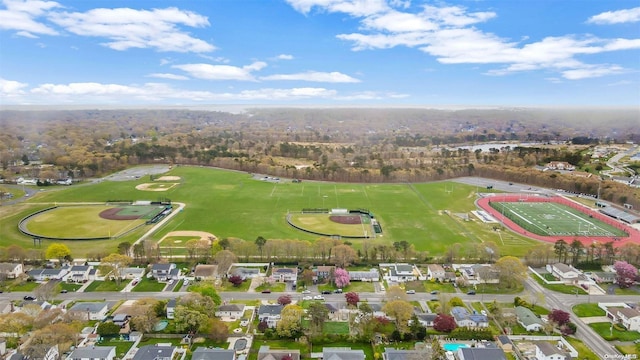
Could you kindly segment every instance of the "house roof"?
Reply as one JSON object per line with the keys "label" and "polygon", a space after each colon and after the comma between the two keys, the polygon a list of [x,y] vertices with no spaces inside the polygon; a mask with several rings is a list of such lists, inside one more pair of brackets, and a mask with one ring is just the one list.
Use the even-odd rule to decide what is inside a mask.
{"label": "house roof", "polygon": [[51,276],[57,276],[66,271],[67,271],[67,268],[50,269],[46,268],[44,269],[35,269],[28,271],[28,275],[33,277],[40,276],[50,277]]}
{"label": "house roof", "polygon": [[123,268],[119,269],[119,272],[120,276],[128,275],[129,274],[136,275],[140,275],[144,274],[145,269],[144,268],[134,267],[129,267],[127,268]]}
{"label": "house roof", "polygon": [[430,264],[429,263],[428,268],[432,273],[439,272],[443,272],[445,271],[443,267],[441,265],[435,264]]}
{"label": "house roof", "polygon": [[537,324],[542,325],[542,321],[529,309],[525,307],[521,306],[517,306],[515,309],[515,312],[518,319],[521,322],[526,326]]}
{"label": "house roof", "polygon": [[424,313],[422,314],[416,314],[417,318],[420,320],[427,322],[433,322],[437,316],[437,314],[431,313]]}
{"label": "house roof", "polygon": [[283,356],[290,355],[293,360],[300,360],[300,350],[296,349],[270,349],[270,347],[266,345],[262,345],[259,349],[258,354],[258,360],[281,360]]}
{"label": "house roof", "polygon": [[139,348],[135,355],[134,354],[133,360],[153,360],[165,358],[170,358],[174,352],[176,348],[172,346],[147,345]]}
{"label": "house roof", "polygon": [[276,268],[271,272],[274,274],[295,274],[296,272],[296,270],[292,268]]}
{"label": "house roof", "polygon": [[461,351],[463,355],[465,360],[506,360],[505,354],[503,350],[499,348],[460,348],[459,351]]}
{"label": "house roof", "polygon": [[467,319],[470,315],[469,311],[464,307],[459,306],[455,306],[450,310],[452,317],[453,315],[456,321],[463,320]]}
{"label": "house roof", "polygon": [[623,315],[627,318],[631,318],[635,317],[640,316],[640,311],[636,310],[638,309],[627,308],[619,307],[621,308],[616,308],[617,312],[622,314]]}
{"label": "house roof", "polygon": [[100,312],[101,311],[108,306],[106,302],[79,302],[75,304],[68,310],[71,311],[88,311],[92,313]]}
{"label": "house roof", "polygon": [[117,314],[113,316],[113,322],[122,322],[126,321],[129,316],[129,315],[125,313],[120,313],[122,314]]}
{"label": "house roof", "polygon": [[167,308],[173,307],[174,309],[177,303],[177,299],[173,298],[175,299],[170,299],[167,303]]}
{"label": "house roof", "polygon": [[201,264],[200,264],[195,267],[194,276],[197,277],[210,277],[215,275],[217,271],[217,265]]}
{"label": "house roof", "polygon": [[71,267],[70,271],[73,272],[85,272],[90,269],[90,266],[82,265],[75,265]]}
{"label": "house roof", "polygon": [[88,346],[86,347],[78,347],[71,353],[69,357],[73,359],[87,359],[85,358],[94,359],[107,359],[112,350],[116,356],[115,352],[116,346]]}
{"label": "house roof", "polygon": [[156,263],[152,265],[152,271],[168,271],[175,267],[175,264],[171,263]]}
{"label": "house roof", "polygon": [[328,266],[325,265],[321,266],[317,266],[315,270],[318,272],[330,272],[335,269],[335,266]]}
{"label": "house roof", "polygon": [[204,347],[199,347],[192,353],[192,360],[235,360],[235,351],[227,349],[208,348]]}
{"label": "house roof", "polygon": [[550,343],[549,342],[541,341],[536,341],[535,344],[545,356],[554,355],[556,354],[565,355],[566,353],[560,350]]}
{"label": "house roof", "polygon": [[510,344],[508,345],[513,345],[513,343],[509,337],[505,335],[499,335],[497,338],[499,343],[502,345],[505,345]]}
{"label": "house roof", "polygon": [[[407,350],[397,349],[385,348],[384,357],[385,360],[402,360],[417,359],[417,356],[422,356],[425,358],[426,354],[420,351],[416,350]],[[413,356],[410,359],[409,356]]]}
{"label": "house roof", "polygon": [[218,310],[221,311],[243,311],[245,306],[244,305],[236,304],[229,304],[227,305],[223,305],[219,306]]}
{"label": "house roof", "polygon": [[571,271],[575,271],[575,269],[574,269],[568,265],[563,263],[556,263],[552,265],[555,268],[559,271],[563,273],[565,273]]}
{"label": "house roof", "polygon": [[20,265],[21,264],[15,263],[0,263],[0,272],[8,272],[13,271],[16,267]]}
{"label": "house roof", "polygon": [[353,350],[349,348],[332,348],[324,347],[323,350],[323,360],[364,360],[365,356],[363,350],[359,349]]}
{"label": "house roof", "polygon": [[270,315],[268,316],[280,315],[282,311],[283,307],[283,305],[279,304],[268,304],[266,305],[261,305],[258,310],[258,315]]}

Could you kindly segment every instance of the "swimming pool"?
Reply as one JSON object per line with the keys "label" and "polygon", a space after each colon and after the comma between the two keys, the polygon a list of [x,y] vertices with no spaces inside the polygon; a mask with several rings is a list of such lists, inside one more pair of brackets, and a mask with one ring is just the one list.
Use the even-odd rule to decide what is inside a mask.
{"label": "swimming pool", "polygon": [[455,352],[456,351],[460,348],[464,348],[469,347],[468,345],[460,343],[444,343],[443,346],[444,350],[449,351]]}
{"label": "swimming pool", "polygon": [[160,320],[154,327],[154,331],[160,331],[164,330],[167,326],[168,325],[168,321],[166,320]]}

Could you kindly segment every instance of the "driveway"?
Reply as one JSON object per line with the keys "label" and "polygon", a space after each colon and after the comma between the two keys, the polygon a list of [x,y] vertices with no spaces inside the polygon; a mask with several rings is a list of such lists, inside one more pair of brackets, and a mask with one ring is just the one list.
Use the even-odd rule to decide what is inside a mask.
{"label": "driveway", "polygon": [[596,323],[607,322],[612,322],[610,321],[612,320],[605,316],[596,316],[592,317],[585,317],[579,318],[586,324]]}

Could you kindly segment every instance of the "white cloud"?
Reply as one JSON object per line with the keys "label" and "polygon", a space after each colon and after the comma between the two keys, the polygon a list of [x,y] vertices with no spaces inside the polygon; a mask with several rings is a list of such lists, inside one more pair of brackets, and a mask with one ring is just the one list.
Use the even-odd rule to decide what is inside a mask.
{"label": "white cloud", "polygon": [[153,73],[146,76],[148,77],[161,78],[165,79],[178,80],[188,80],[189,78],[185,76],[181,75],[174,74],[168,73]]}
{"label": "white cloud", "polygon": [[16,35],[20,36],[34,39],[39,37],[27,31],[19,31],[15,33],[17,34]]}
{"label": "white cloud", "polygon": [[291,80],[315,82],[340,83],[359,83],[359,80],[348,75],[338,72],[321,72],[309,71],[309,72],[290,74],[278,74],[260,77],[261,80]]}
{"label": "white cloud", "polygon": [[59,33],[52,28],[35,20],[46,14],[49,10],[61,7],[59,3],[51,1],[13,0],[2,0],[5,9],[0,10],[0,29],[9,30],[14,30],[18,31],[18,35],[28,37],[37,37],[33,34],[52,35],[56,35]]}
{"label": "white cloud", "polygon": [[287,54],[281,54],[277,56],[276,59],[281,60],[292,60],[294,59],[293,55]]}
{"label": "white cloud", "polygon": [[268,65],[263,62],[256,62],[243,67],[239,67],[227,65],[214,65],[201,63],[195,64],[191,64],[173,65],[172,67],[182,70],[188,73],[193,77],[201,79],[212,80],[228,80],[251,81],[256,81],[255,77],[250,73],[260,70]]}
{"label": "white cloud", "polygon": [[[619,66],[588,64],[576,58],[605,52],[640,49],[640,39],[602,39],[591,36],[582,37],[570,35],[551,37],[528,43],[528,37],[522,37],[520,41],[514,41],[479,29],[476,25],[497,17],[496,13],[491,11],[471,12],[463,6],[438,6],[424,5],[419,12],[410,12],[409,8],[401,9],[382,6],[376,0],[366,7],[372,11],[364,11],[360,1],[319,0],[288,0],[297,11],[308,13],[313,8],[330,12],[343,12],[360,20],[360,29],[356,32],[335,35],[339,39],[351,42],[353,51],[360,51],[370,49],[385,49],[401,46],[416,48],[434,57],[442,64],[500,64],[504,67],[487,71],[488,75],[504,75],[516,72],[539,70],[550,70],[560,73],[564,78],[574,80],[618,73],[622,70]],[[635,18],[636,9],[613,13],[628,22]],[[603,14],[593,17],[601,20],[612,16]]]}
{"label": "white cloud", "polygon": [[115,50],[126,50],[132,48],[151,48],[160,51],[189,52],[201,53],[215,50],[214,46],[202,40],[193,37],[180,29],[179,25],[194,27],[204,27],[209,26],[208,18],[190,11],[185,11],[172,7],[171,8],[147,10],[139,10],[128,8],[119,8],[113,9],[99,8],[90,10],[86,12],[62,12],[50,14],[50,20],[70,32],[82,36],[99,37],[109,39],[104,45]]}
{"label": "white cloud", "polygon": [[24,94],[24,89],[29,86],[27,84],[16,81],[8,80],[0,77],[0,94],[4,97],[14,97],[19,96]]}
{"label": "white cloud", "polygon": [[617,11],[609,11],[590,17],[587,21],[587,23],[600,24],[610,24],[631,23],[640,21],[640,7],[635,7],[637,8],[619,10]]}

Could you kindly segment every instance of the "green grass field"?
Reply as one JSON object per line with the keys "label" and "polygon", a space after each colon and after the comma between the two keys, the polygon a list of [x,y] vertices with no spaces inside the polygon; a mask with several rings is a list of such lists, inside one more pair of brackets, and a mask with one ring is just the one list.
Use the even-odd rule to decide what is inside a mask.
{"label": "green grass field", "polygon": [[622,231],[595,218],[591,218],[586,214],[565,205],[553,202],[490,202],[492,207],[523,228],[535,234],[546,236],[590,236],[594,237],[603,236],[616,236],[623,237],[629,235]]}
{"label": "green grass field", "polygon": [[[63,206],[44,212],[33,217],[26,222],[26,227],[29,232],[46,237],[68,238],[95,237],[115,237],[139,225],[144,224],[145,220],[141,219],[133,220],[110,220],[101,218],[99,215],[102,211],[112,208],[113,206],[92,205],[94,206]],[[149,211],[143,211],[145,214]]]}
{"label": "green grass field", "polygon": [[329,214],[318,214],[296,213],[290,213],[290,219],[291,223],[303,229],[319,233],[330,235],[337,235],[355,237],[370,236],[373,232],[370,225],[366,224],[343,224],[332,221]]}
{"label": "green grass field", "polygon": [[[186,204],[186,208],[152,236],[157,241],[172,230],[196,230],[210,232],[219,238],[234,237],[251,241],[260,235],[268,239],[283,239],[316,240],[319,236],[297,230],[286,223],[286,213],[308,208],[366,208],[372,212],[383,228],[383,236],[366,240],[370,246],[406,240],[412,243],[418,251],[428,251],[433,255],[442,254],[453,242],[465,245],[494,240],[499,246],[502,254],[521,256],[537,242],[511,233],[496,233],[489,225],[476,221],[466,221],[452,214],[469,212],[475,209],[475,187],[449,182],[410,184],[351,184],[316,182],[293,183],[286,181],[272,183],[256,180],[248,173],[198,167],[176,167],[164,175],[180,176],[182,184],[165,192],[149,192],[134,189],[143,179],[119,182],[105,181],[88,185],[57,188],[39,193],[24,203],[0,208],[0,248],[15,243],[27,248],[33,247],[33,241],[17,231],[17,223],[22,217],[55,203],[74,202],[103,202],[108,199],[155,200],[166,198]],[[74,256],[79,257],[96,250],[113,251],[121,241],[136,241],[142,234],[141,230],[119,239],[108,241],[62,242],[71,248]],[[351,242],[357,248],[362,246],[362,240],[355,239]]]}
{"label": "green grass field", "polygon": [[581,304],[574,305],[572,309],[576,316],[581,317],[604,316],[606,315],[604,310],[598,307],[598,305],[593,303],[585,303]]}

